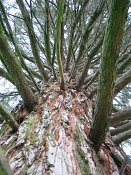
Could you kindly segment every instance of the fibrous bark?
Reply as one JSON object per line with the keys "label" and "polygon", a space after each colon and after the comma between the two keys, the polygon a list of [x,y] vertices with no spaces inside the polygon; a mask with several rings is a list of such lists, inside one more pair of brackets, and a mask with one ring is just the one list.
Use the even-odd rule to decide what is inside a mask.
{"label": "fibrous bark", "polygon": [[[114,145],[109,134],[102,146],[99,152],[99,157],[95,152],[92,146],[92,142],[88,138],[91,126],[92,120],[92,112],[91,101],[80,91],[78,92],[74,89],[70,88],[69,84],[65,87],[66,91],[63,93],[59,90],[60,84],[56,82],[49,85],[44,86],[43,95],[39,97],[39,104],[35,112],[30,113],[20,125],[17,136],[16,133],[7,138],[7,134],[1,131],[7,126],[4,124],[2,125],[0,134],[0,142],[7,151],[7,157],[14,175],[19,175],[23,173],[30,175],[36,174],[39,175],[47,174],[54,175],[86,175],[90,174],[95,175],[112,175],[114,174],[119,175],[124,158]],[[125,167],[125,174],[129,175],[130,171],[128,163]],[[4,141],[6,137],[8,141]]]}

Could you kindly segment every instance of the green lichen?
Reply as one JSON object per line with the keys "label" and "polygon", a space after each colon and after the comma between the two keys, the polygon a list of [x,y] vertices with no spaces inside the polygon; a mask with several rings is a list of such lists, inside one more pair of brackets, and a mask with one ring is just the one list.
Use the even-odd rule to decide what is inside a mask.
{"label": "green lichen", "polygon": [[37,139],[37,134],[35,133],[34,132],[31,136],[31,143],[33,144]]}
{"label": "green lichen", "polygon": [[82,135],[78,125],[77,123],[76,128],[75,140],[77,140],[77,142],[80,146],[82,144],[84,140],[83,135]]}
{"label": "green lichen", "polygon": [[6,171],[4,169],[0,163],[0,174],[3,175],[8,175]]}
{"label": "green lichen", "polygon": [[80,169],[82,175],[91,175],[91,173],[89,165],[88,160],[85,159],[85,155],[86,156],[83,150],[78,146],[76,146],[77,153],[77,157],[76,155]]}
{"label": "green lichen", "polygon": [[79,129],[78,124],[76,127],[75,144],[76,142],[76,156],[80,170],[82,175],[91,175],[91,171],[90,169],[88,160],[86,158],[86,153],[82,150],[81,145],[83,143],[83,139],[84,139]]}
{"label": "green lichen", "polygon": [[34,129],[36,124],[38,121],[38,116],[35,114],[30,114],[28,117],[28,119],[24,121],[21,127],[22,127],[20,130],[19,137],[20,141],[22,138],[22,140],[26,140],[27,139],[31,140],[32,144],[33,143],[36,141],[37,137]]}

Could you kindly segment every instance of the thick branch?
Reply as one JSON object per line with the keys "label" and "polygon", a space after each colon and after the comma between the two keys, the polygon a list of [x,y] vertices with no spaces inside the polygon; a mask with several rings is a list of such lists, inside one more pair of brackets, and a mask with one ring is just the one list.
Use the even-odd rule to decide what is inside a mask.
{"label": "thick branch", "polygon": [[93,58],[96,54],[102,45],[103,39],[103,35],[101,39],[100,37],[100,39],[95,46],[91,51],[87,60],[85,64],[79,79],[78,81],[77,88],[80,88],[82,86],[86,76],[89,68],[92,60]]}
{"label": "thick branch", "polygon": [[47,60],[49,65],[52,69],[53,74],[54,78],[55,79],[56,79],[56,75],[54,67],[54,64],[52,64],[51,55],[50,39],[50,11],[49,4],[48,0],[45,0],[45,19],[46,17],[45,24],[44,38],[45,42],[45,47]]}
{"label": "thick branch", "polygon": [[131,121],[121,126],[117,127],[117,128],[110,131],[111,135],[114,136],[118,134],[122,133],[130,129],[131,127]]}
{"label": "thick branch", "polygon": [[[125,86],[131,82],[131,69],[128,70],[128,71],[124,73],[121,77],[116,80],[114,91],[114,96],[116,96]],[[88,96],[89,100],[90,99],[97,93],[97,88],[95,87],[90,93]]]}
{"label": "thick branch", "polygon": [[8,72],[7,73],[4,69],[0,68],[0,76],[6,79],[11,82],[11,83],[15,85],[14,81]]}
{"label": "thick branch", "polygon": [[125,86],[131,82],[131,68],[126,72],[119,78],[117,80],[115,84],[115,88],[114,95],[116,96]]}
{"label": "thick branch", "polygon": [[12,31],[11,26],[8,20],[5,9],[2,3],[0,1],[0,8],[2,9],[2,13],[4,18],[4,20],[8,29],[11,40],[15,47],[16,51],[18,54],[22,65],[29,75],[31,79],[38,91],[39,91],[39,88],[34,78],[31,73],[31,72],[28,68],[28,67],[25,62],[23,58],[19,47],[14,36]]}
{"label": "thick branch", "polygon": [[10,114],[3,108],[1,104],[0,105],[0,113],[2,117],[9,125],[13,130],[13,131],[17,131],[18,129],[18,124],[17,123],[11,114]]}
{"label": "thick branch", "polygon": [[87,45],[89,35],[92,30],[93,25],[99,17],[102,12],[104,4],[103,2],[99,7],[100,8],[97,8],[93,15],[90,19],[88,23],[84,34],[82,38],[82,39],[78,53],[78,55],[76,59],[75,64],[72,70],[71,77],[72,78],[74,78],[75,75],[79,64],[81,60],[86,47],[86,43]]}
{"label": "thick branch", "polygon": [[34,28],[32,22],[30,18],[30,16],[25,6],[23,1],[19,0],[16,0],[17,3],[20,9],[24,19],[24,21],[27,27],[28,31],[28,33],[30,41],[32,52],[37,66],[41,74],[44,78],[47,81],[49,78],[45,70],[41,60],[39,54],[37,43],[36,36],[34,30]]}
{"label": "thick branch", "polygon": [[120,122],[121,121],[127,120],[131,120],[131,109],[126,109],[119,112],[116,112],[116,113],[112,115],[111,120],[111,126],[116,123]]}
{"label": "thick branch", "polygon": [[69,65],[71,57],[72,49],[72,45],[74,37],[75,30],[82,16],[82,11],[84,11],[84,10],[88,4],[89,0],[84,0],[83,4],[79,12],[78,12],[77,16],[74,21],[72,26],[71,27],[70,35],[69,40],[68,50],[66,64],[65,70],[68,71],[69,67]]}
{"label": "thick branch", "polygon": [[58,14],[57,19],[55,33],[56,31],[55,35],[56,33],[55,37],[56,41],[56,53],[57,59],[59,70],[61,81],[61,90],[64,90],[65,86],[64,88],[64,77],[63,70],[62,61],[60,47],[60,43],[61,27],[62,19],[64,12],[64,8],[65,0],[60,0]]}
{"label": "thick branch", "polygon": [[[110,12],[110,16],[109,20],[105,34],[103,45],[102,57],[100,69],[100,78],[99,82],[98,95],[96,111],[95,117],[92,130],[91,133],[90,138],[94,145],[94,148],[98,151],[101,145],[105,138],[109,123],[109,117],[112,105],[113,95],[114,83],[116,71],[116,63],[118,59],[120,44],[122,37],[123,30],[126,19],[128,9],[128,5],[129,1],[128,0],[122,1],[124,0],[116,0],[112,1]],[[119,4],[119,9],[118,7]]]}
{"label": "thick branch", "polygon": [[0,51],[1,53],[5,63],[11,75],[14,80],[16,86],[20,94],[23,99],[25,104],[29,110],[32,110],[36,103],[36,100],[34,95],[31,90],[25,77],[24,73],[23,73],[18,61],[17,60],[8,43],[7,39],[4,34],[0,25]]}
{"label": "thick branch", "polygon": [[131,139],[131,129],[129,130],[124,132],[120,134],[118,134],[118,135],[113,137],[113,142],[118,145],[119,144],[129,139],[130,137]]}
{"label": "thick branch", "polygon": [[125,120],[123,121],[122,121],[112,124],[111,127],[115,127],[116,128],[128,123],[129,121],[130,120]]}

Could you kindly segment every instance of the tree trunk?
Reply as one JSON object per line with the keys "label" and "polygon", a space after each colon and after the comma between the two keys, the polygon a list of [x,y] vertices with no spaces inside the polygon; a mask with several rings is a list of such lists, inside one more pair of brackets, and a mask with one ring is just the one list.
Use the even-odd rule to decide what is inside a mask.
{"label": "tree trunk", "polygon": [[[58,89],[60,89],[60,84],[55,82],[47,85],[43,91],[43,96],[39,97],[39,105],[37,111],[32,113],[28,115],[20,126],[17,134],[10,136],[2,132],[6,126],[3,124],[0,131],[1,135],[0,143],[7,151],[7,156],[14,175],[18,175],[23,174],[31,175],[35,174],[40,175],[106,175],[119,175],[121,170],[122,165],[124,165],[125,159],[117,149],[113,143],[109,133],[105,141],[102,145],[97,155],[95,151],[92,146],[92,142],[88,138],[93,118],[92,117],[92,108],[91,103],[84,94],[83,92],[78,92],[75,90],[70,88],[70,83],[65,86],[66,91],[64,93]],[[131,169],[127,163],[124,167],[125,169],[124,174],[129,175]]]}

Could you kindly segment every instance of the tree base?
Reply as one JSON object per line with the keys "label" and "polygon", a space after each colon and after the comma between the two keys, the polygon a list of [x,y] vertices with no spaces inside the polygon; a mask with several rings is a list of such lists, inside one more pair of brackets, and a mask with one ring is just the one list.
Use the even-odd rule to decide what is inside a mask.
{"label": "tree base", "polygon": [[[88,138],[92,122],[92,108],[91,103],[84,94],[83,92],[78,92],[74,89],[70,89],[69,86],[65,87],[65,91],[63,95],[58,89],[60,88],[59,83],[51,83],[50,86],[44,87],[43,96],[39,97],[39,105],[37,111],[29,114],[20,125],[17,133],[10,135],[6,135],[9,130],[6,124],[2,124],[1,129],[1,135],[0,144],[7,150],[6,155],[9,161],[9,163],[14,175],[26,174],[31,175],[35,174],[38,175],[45,175],[49,174],[56,175],[89,175],[87,174],[96,175],[119,175],[124,169],[124,174],[129,175],[131,171],[131,167],[127,164],[124,165],[125,160],[119,150],[115,147],[109,134],[106,140],[102,145],[98,154],[98,156],[92,147],[92,144]],[[41,102],[43,98],[44,103]]]}

